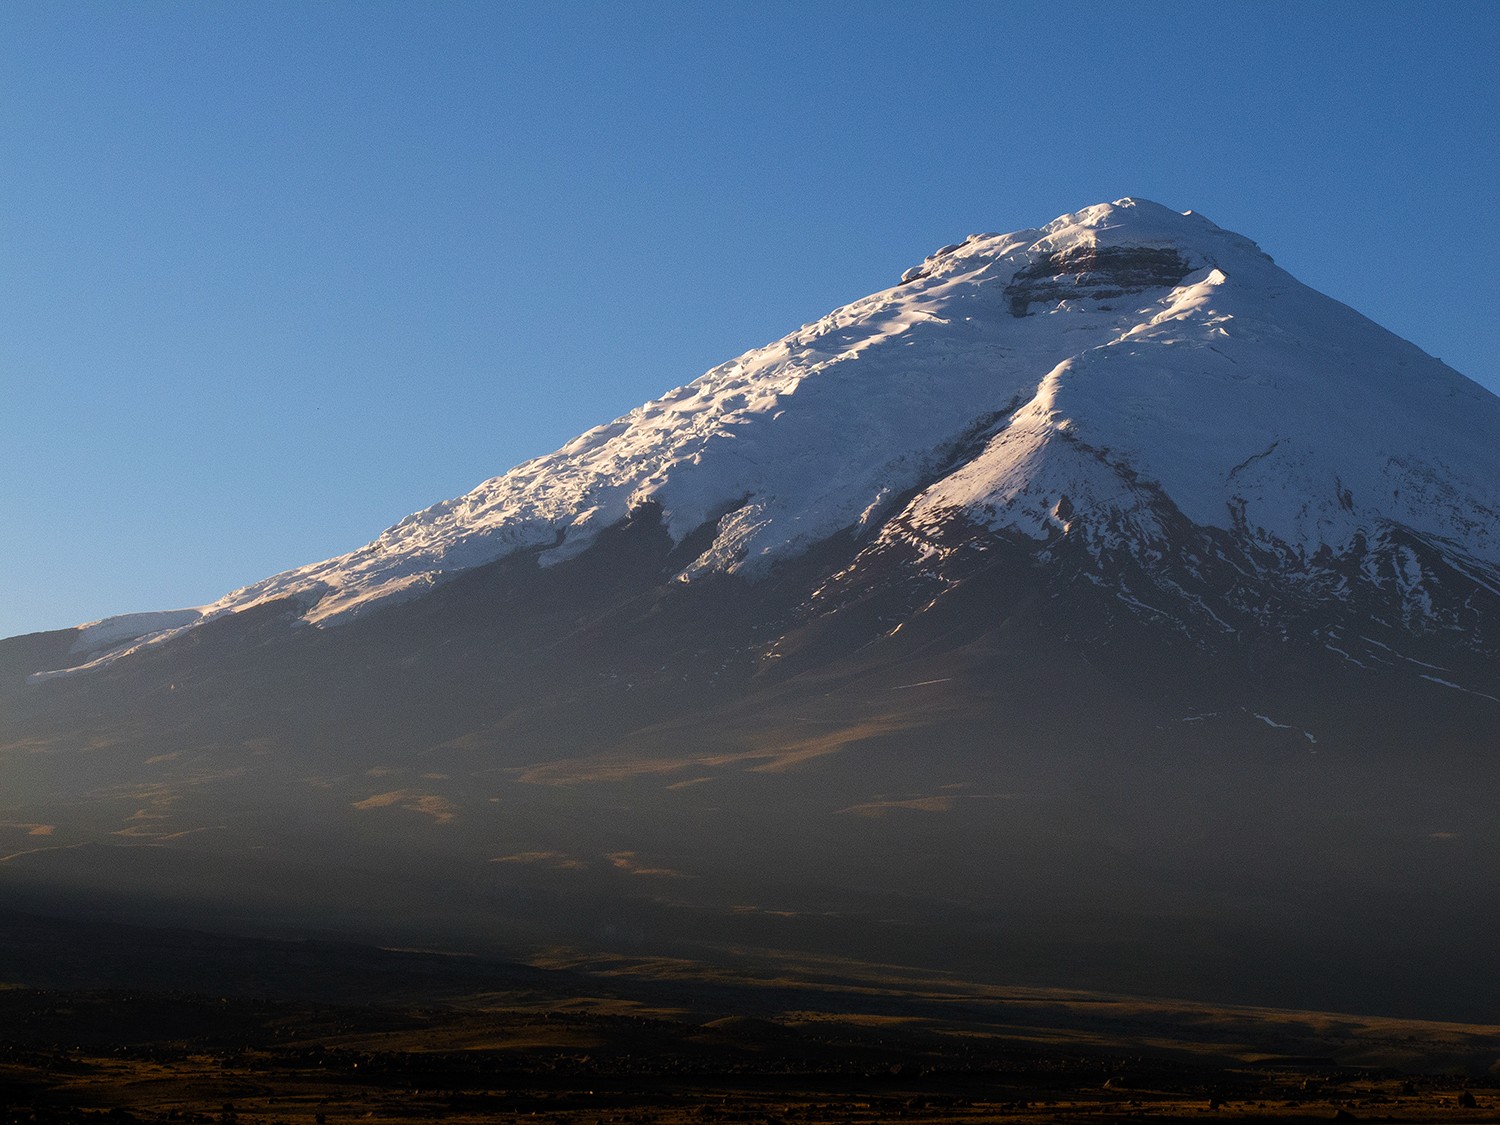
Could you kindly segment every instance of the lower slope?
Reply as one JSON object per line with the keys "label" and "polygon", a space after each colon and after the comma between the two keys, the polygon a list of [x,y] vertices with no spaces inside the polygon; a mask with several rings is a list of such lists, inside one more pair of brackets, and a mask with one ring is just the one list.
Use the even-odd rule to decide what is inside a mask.
{"label": "lower slope", "polygon": [[[1062,535],[1041,543],[961,521],[871,539],[839,534],[754,582],[728,574],[676,582],[716,526],[675,543],[649,505],[580,554],[552,567],[515,555],[333,631],[287,627],[297,608],[274,603],[208,624],[95,674],[24,687],[13,677],[0,723],[0,885],[117,904],[146,916],[219,917],[245,924],[354,929],[395,941],[485,946],[566,940],[601,949],[701,950],[733,944],[830,951],[957,969],[987,966],[1013,980],[1437,1014],[1495,1002],[1497,904],[1476,891],[1500,878],[1491,796],[1500,781],[1500,707],[1488,650],[1402,630],[1397,594],[1350,570],[1348,599],[1330,598],[1163,506],[1156,514],[1179,553],[1165,559],[1092,551]],[[7,641],[13,667],[72,642],[66,634]],[[1493,608],[1476,585],[1467,605],[1493,623]]]}

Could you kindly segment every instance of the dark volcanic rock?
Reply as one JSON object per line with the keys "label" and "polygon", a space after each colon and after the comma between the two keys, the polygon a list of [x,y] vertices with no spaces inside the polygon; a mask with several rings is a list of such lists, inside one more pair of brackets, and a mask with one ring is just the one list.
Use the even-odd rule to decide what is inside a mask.
{"label": "dark volcanic rock", "polygon": [[1051,254],[1018,272],[1004,291],[1013,316],[1026,317],[1032,304],[1082,298],[1102,300],[1162,287],[1176,286],[1192,270],[1187,262],[1173,249],[1138,247],[1105,247],[1086,245]]}

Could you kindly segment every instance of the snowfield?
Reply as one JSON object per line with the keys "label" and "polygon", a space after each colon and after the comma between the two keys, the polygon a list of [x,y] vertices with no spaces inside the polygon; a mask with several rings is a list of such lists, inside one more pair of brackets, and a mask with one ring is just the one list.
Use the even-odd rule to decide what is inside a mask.
{"label": "snowfield", "polygon": [[[1295,562],[1345,553],[1400,526],[1472,569],[1500,566],[1500,400],[1432,357],[1285,273],[1251,242],[1196,215],[1131,198],[1061,217],[1039,229],[971,236],[910,269],[903,283],[846,306],[460,496],[411,515],[356,552],[266,578],[199,609],[113,619],[88,626],[74,649],[94,667],[212,619],[276,599],[295,598],[306,622],[325,627],[390,599],[414,596],[453,573],[532,549],[544,566],[568,559],[642,504],[655,503],[675,540],[717,519],[713,543],[681,574],[755,573],[849,527],[877,536],[895,515],[905,535],[955,517],[1041,539],[1061,533],[1151,542],[1163,536],[1145,493],[1163,494],[1193,523],[1237,533]],[[1419,565],[1408,579],[1416,602],[1424,580]]]}

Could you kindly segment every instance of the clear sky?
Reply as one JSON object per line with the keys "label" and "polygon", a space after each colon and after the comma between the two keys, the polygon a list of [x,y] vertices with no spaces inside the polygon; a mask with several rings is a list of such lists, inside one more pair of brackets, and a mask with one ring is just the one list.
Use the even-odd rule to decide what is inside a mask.
{"label": "clear sky", "polygon": [[0,637],[114,614],[199,604],[268,574],[355,548],[408,512],[453,495],[839,305],[890,284],[932,249],[976,231],[1013,230],[1126,194],[1193,209],[1256,240],[1292,272],[1500,391],[1500,82],[1500,3],[898,3],[228,2],[6,2],[0,21]]}

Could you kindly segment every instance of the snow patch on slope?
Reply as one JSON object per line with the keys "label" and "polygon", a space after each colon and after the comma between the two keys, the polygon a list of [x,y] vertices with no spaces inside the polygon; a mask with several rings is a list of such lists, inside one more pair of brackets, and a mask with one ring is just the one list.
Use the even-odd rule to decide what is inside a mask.
{"label": "snow patch on slope", "polygon": [[91,652],[119,642],[195,623],[202,615],[202,610],[195,608],[117,615],[80,626],[76,637],[69,650],[73,654]]}
{"label": "snow patch on slope", "polygon": [[[1239,272],[1215,268],[1196,276],[1162,300],[1160,309],[1106,343],[1081,351],[1048,373],[1031,401],[975,461],[926,491],[911,507],[911,521],[920,528],[960,510],[1038,538],[1080,519],[1098,529],[1124,520],[1149,536],[1153,521],[1137,481],[1147,481],[1196,524],[1239,532],[1306,560],[1326,548],[1339,555],[1391,524],[1403,526],[1491,564],[1500,562],[1500,444],[1474,435],[1500,435],[1500,400],[1347,308],[1281,275],[1275,286],[1241,284]],[[1066,493],[1074,521],[1057,516],[1054,505]],[[1129,471],[1100,473],[1106,463]]]}

